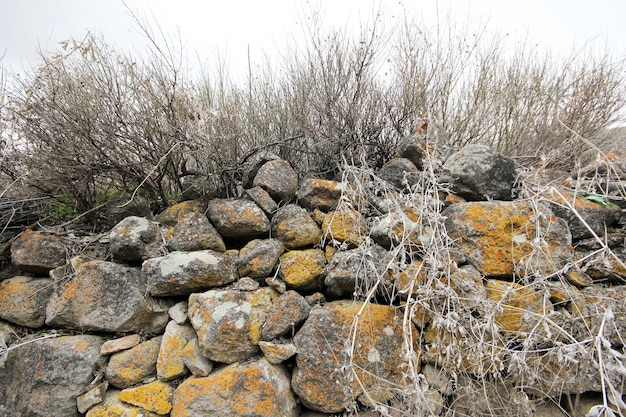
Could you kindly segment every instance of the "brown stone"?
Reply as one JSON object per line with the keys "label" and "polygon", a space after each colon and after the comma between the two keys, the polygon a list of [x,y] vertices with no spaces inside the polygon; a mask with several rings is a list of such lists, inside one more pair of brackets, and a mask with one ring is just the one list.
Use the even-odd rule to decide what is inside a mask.
{"label": "brown stone", "polygon": [[165,226],[174,227],[182,217],[190,213],[203,213],[206,207],[206,203],[200,200],[189,200],[175,204],[167,208],[159,214],[155,216],[155,220]]}
{"label": "brown stone", "polygon": [[297,195],[299,204],[303,207],[311,211],[318,209],[325,212],[335,208],[345,188],[342,182],[313,178],[308,178],[301,182]]}
{"label": "brown stone", "polygon": [[59,236],[46,234],[42,232],[29,230],[25,230],[17,240],[15,240],[11,246],[11,255],[12,263],[22,271],[29,272],[36,274],[47,274],[52,269],[56,268],[65,264],[67,255],[64,241]]}
{"label": "brown stone", "polygon": [[346,243],[350,245],[357,245],[361,242],[365,235],[365,223],[363,218],[359,212],[350,208],[343,208],[331,212],[326,215],[322,224],[322,229],[324,234],[328,240],[335,241],[342,243]]}
{"label": "brown stone", "polygon": [[266,215],[260,207],[250,200],[236,199],[213,199],[208,204],[207,210],[209,218],[222,237],[227,238],[252,238],[264,235],[270,230],[270,223]]}
{"label": "brown stone", "polygon": [[287,249],[298,249],[318,244],[322,235],[321,230],[318,225],[306,211],[300,207],[295,205],[286,205],[279,209],[274,216],[272,220],[272,235],[282,241]]}
{"label": "brown stone", "polygon": [[0,282],[0,318],[19,325],[34,328],[38,328],[44,325],[46,316],[45,311],[49,298],[53,291],[53,280],[45,278],[37,278],[21,276],[17,276]]}
{"label": "brown stone", "polygon": [[162,337],[158,336],[140,344],[128,350],[116,353],[112,355],[105,370],[105,377],[109,383],[115,387],[123,389],[138,383],[150,376],[156,375],[156,366]]}
{"label": "brown stone", "polygon": [[101,348],[100,353],[102,355],[108,355],[132,348],[140,343],[141,338],[139,334],[133,334],[104,342]]}
{"label": "brown stone", "polygon": [[322,274],[326,265],[326,260],[324,252],[319,249],[307,249],[305,250],[293,250],[283,254],[280,258],[280,268],[279,272],[281,277],[289,288],[304,292],[309,292],[320,291],[322,284]]}

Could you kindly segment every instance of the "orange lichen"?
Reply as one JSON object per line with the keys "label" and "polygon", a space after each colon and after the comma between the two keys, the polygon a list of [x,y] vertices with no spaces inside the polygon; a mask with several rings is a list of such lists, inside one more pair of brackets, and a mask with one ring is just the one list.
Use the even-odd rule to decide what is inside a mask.
{"label": "orange lichen", "polygon": [[320,276],[325,266],[325,257],[324,252],[318,249],[308,249],[300,251],[290,251],[281,256],[280,273],[286,284],[293,288],[300,288],[308,286]]}
{"label": "orange lichen", "polygon": [[344,242],[352,244],[358,244],[362,239],[365,234],[365,223],[360,213],[353,209],[346,208],[331,212],[326,215],[322,224],[322,231],[331,238],[340,242]]}
{"label": "orange lichen", "polygon": [[167,414],[171,411],[174,392],[175,390],[169,385],[160,381],[155,381],[148,384],[122,390],[119,395],[119,399],[122,401],[162,415]]}
{"label": "orange lichen", "polygon": [[551,303],[544,303],[543,295],[528,287],[515,283],[497,280],[488,280],[486,287],[488,298],[499,305],[500,309],[495,316],[495,320],[499,325],[502,331],[509,332],[525,332],[530,330],[537,317],[542,317],[549,313],[552,309]]}

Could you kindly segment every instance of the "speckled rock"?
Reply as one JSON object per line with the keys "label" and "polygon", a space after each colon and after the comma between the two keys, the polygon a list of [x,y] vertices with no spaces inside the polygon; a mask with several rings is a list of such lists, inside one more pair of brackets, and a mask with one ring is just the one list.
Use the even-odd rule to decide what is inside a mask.
{"label": "speckled rock", "polygon": [[[292,388],[303,404],[311,409],[328,413],[337,413],[342,411],[363,393],[363,389],[367,390],[375,401],[385,402],[404,389],[403,375],[406,364],[402,361],[404,341],[402,325],[402,315],[398,316],[394,307],[384,305],[368,304],[358,301],[339,300],[323,306],[314,308],[300,331],[295,335],[294,342],[298,352],[292,379]],[[346,343],[354,337],[353,356],[351,362],[347,356]],[[362,386],[354,379],[349,376],[354,371],[358,376]],[[349,367],[343,372],[337,372],[345,366]],[[358,325],[356,331],[352,330],[354,325]],[[353,369],[348,364],[353,363]],[[359,319],[355,321],[357,314]]]}
{"label": "speckled rock", "polygon": [[262,332],[261,336],[262,340],[269,341],[284,335],[291,335],[288,333],[294,333],[301,323],[308,317],[311,307],[302,295],[294,291],[287,291],[275,300],[271,307],[269,307],[266,313],[266,319],[262,328]]}
{"label": "speckled rock", "polygon": [[247,416],[264,417],[295,417],[299,415],[296,399],[290,389],[289,375],[286,369],[281,365],[272,365],[265,359],[240,364],[234,364],[226,367],[204,378],[194,378],[186,380],[177,388],[174,398],[174,406],[171,417],[193,417],[197,416],[212,417],[243,417]]}
{"label": "speckled rock", "polygon": [[558,270],[573,260],[574,249],[571,244],[571,236],[566,226],[547,207],[539,205],[537,213],[530,202],[520,201],[516,202],[474,202],[453,204],[442,213],[446,218],[445,224],[449,236],[455,242],[471,264],[478,269],[481,274],[488,276],[510,276],[514,274],[524,276],[545,276]]}
{"label": "speckled rock", "polygon": [[132,348],[139,344],[141,340],[141,336],[138,334],[133,334],[110,340],[104,342],[101,347],[100,354],[103,355],[108,355]]}
{"label": "speckled rock", "polygon": [[160,232],[157,224],[145,218],[141,217],[132,216],[124,219],[113,227],[110,233],[110,248],[113,259],[118,261],[139,262],[154,256],[158,256],[162,246],[160,236]]}
{"label": "speckled rock", "polygon": [[359,245],[364,238],[366,229],[364,220],[361,214],[357,211],[350,208],[343,208],[328,213],[324,218],[322,225],[323,233],[327,240],[334,241],[341,243],[345,243],[348,245]]}
{"label": "speckled rock", "polygon": [[303,207],[312,211],[316,209],[326,212],[335,208],[345,188],[344,184],[340,182],[314,178],[308,178],[303,180],[297,193],[298,199],[298,203]]}
{"label": "speckled rock", "polygon": [[237,265],[239,276],[262,280],[271,275],[278,262],[279,257],[285,250],[283,243],[277,239],[254,239],[249,242],[241,249],[236,263]]}
{"label": "speckled rock", "polygon": [[143,263],[141,273],[145,277],[147,290],[154,296],[162,296],[185,295],[194,292],[225,285],[233,282],[238,278],[235,266],[236,257],[229,252],[223,253],[207,250],[188,252],[172,252],[166,256],[149,259]]}
{"label": "speckled rock", "polygon": [[357,288],[357,282],[361,283],[361,289],[370,287],[379,278],[385,281],[390,280],[387,268],[388,263],[387,260],[388,252],[378,245],[373,245],[369,247],[364,246],[359,248],[337,252],[330,261],[325,270],[325,274],[324,283],[328,294],[334,297],[352,297],[359,288]]}
{"label": "speckled rock", "polygon": [[120,392],[118,397],[121,401],[161,415],[169,414],[172,408],[173,398],[175,390],[172,386],[167,383],[160,381],[154,381],[147,384],[125,389]]}
{"label": "speckled rock", "polygon": [[166,381],[178,378],[187,374],[189,370],[185,367],[183,350],[191,339],[197,338],[195,332],[190,325],[180,325],[171,320],[166,327],[162,339],[157,362],[157,376],[159,380]]}
{"label": "speckled rock", "polygon": [[279,156],[271,152],[267,151],[262,151],[254,154],[247,159],[244,164],[244,169],[242,177],[242,186],[247,189],[254,187],[253,182],[258,172],[263,165],[270,161],[282,160]]}
{"label": "speckled rock", "polygon": [[46,325],[85,330],[116,332],[131,332],[160,333],[168,322],[167,310],[170,306],[169,302],[151,297],[148,293],[145,281],[139,268],[103,261],[90,261],[77,265],[74,278],[57,284],[46,308]]}
{"label": "speckled rock", "polygon": [[259,352],[258,343],[261,339],[261,330],[265,320],[267,310],[271,307],[273,300],[277,295],[275,291],[268,287],[264,287],[254,291],[222,290],[212,290],[198,294],[192,294],[189,299],[189,318],[198,336],[198,340],[204,356],[216,362],[230,363],[247,360]]}
{"label": "speckled rock", "polygon": [[262,188],[258,186],[245,190],[246,195],[260,207],[266,214],[270,219],[278,208],[278,204],[273,200],[269,193]]}
{"label": "speckled rock", "polygon": [[0,373],[0,404],[4,405],[7,416],[24,416],[41,417],[56,416],[79,417],[75,398],[87,390],[98,371],[105,363],[105,358],[98,355],[103,339],[98,336],[88,335],[66,336],[47,339],[45,335],[34,335],[21,340],[21,348],[9,350],[4,367]]}
{"label": "speckled rock", "polygon": [[268,218],[261,208],[253,202],[249,200],[237,199],[215,199],[208,202],[207,213],[209,218],[222,237],[227,238],[252,238],[261,236],[267,234],[270,228],[270,223]]}
{"label": "speckled rock", "polygon": [[43,326],[45,322],[45,314],[46,308],[49,298],[53,291],[53,279],[37,278],[22,276],[17,276],[0,282],[0,318],[19,325],[33,328],[37,328]]}
{"label": "speckled rock", "polygon": [[288,203],[294,199],[298,188],[298,180],[297,175],[289,163],[284,160],[281,159],[269,161],[262,165],[255,176],[253,182],[253,186],[258,186],[266,190],[273,199],[277,202]]}
{"label": "speckled rock", "polygon": [[167,244],[168,249],[172,251],[195,251],[207,249],[219,252],[225,252],[226,248],[222,238],[211,224],[206,216],[202,213],[188,213],[181,217],[178,222],[173,228],[170,239]]}
{"label": "speckled rock", "polygon": [[279,343],[264,341],[260,341],[259,345],[263,354],[268,361],[272,364],[278,364],[283,362],[292,357],[297,353],[297,349],[293,343]]}
{"label": "speckled rock", "polygon": [[120,401],[119,396],[121,392],[119,390],[109,389],[106,393],[104,401],[92,408],[87,412],[86,417],[160,417],[160,415],[146,410]]}
{"label": "speckled rock", "polygon": [[123,389],[139,383],[147,377],[156,375],[156,368],[162,337],[158,336],[129,349],[112,355],[105,370],[105,377],[109,383],[115,387]]}
{"label": "speckled rock", "polygon": [[306,293],[318,291],[322,288],[323,279],[322,274],[326,265],[326,258],[324,252],[320,249],[307,249],[303,250],[293,250],[283,254],[280,258],[280,265],[279,274],[289,288]]}
{"label": "speckled rock", "polygon": [[297,249],[318,244],[322,235],[321,229],[312,217],[301,207],[294,205],[287,205],[280,208],[276,213],[272,219],[272,235],[282,241],[287,249]]}
{"label": "speckled rock", "polygon": [[203,213],[206,207],[206,203],[200,200],[188,200],[173,205],[167,208],[153,218],[162,225],[172,227],[176,225],[181,218],[190,213]]}
{"label": "speckled rock", "polygon": [[388,248],[392,246],[403,246],[415,249],[426,246],[432,241],[433,231],[430,225],[421,223],[419,214],[412,208],[407,208],[403,210],[397,209],[393,209],[388,213],[373,220],[370,230],[370,235],[375,242],[384,247]]}
{"label": "speckled rock", "polygon": [[410,160],[406,158],[393,158],[380,168],[379,176],[392,185],[400,189],[405,189],[416,184],[419,179],[419,171],[415,164]]}
{"label": "speckled rock", "polygon": [[197,337],[195,337],[188,342],[181,352],[185,366],[189,369],[194,376],[199,377],[203,377],[209,375],[213,368],[213,362],[203,356]]}
{"label": "speckled rock", "polygon": [[20,237],[15,240],[11,246],[11,259],[13,264],[22,271],[29,272],[35,274],[48,274],[49,271],[65,264],[67,255],[63,239],[55,235],[51,235],[43,232],[29,230],[25,230]]}
{"label": "speckled rock", "polygon": [[86,392],[80,395],[76,398],[77,408],[80,414],[84,414],[92,407],[103,402],[105,398],[108,387],[108,382],[104,380],[104,382],[97,384],[90,389]]}

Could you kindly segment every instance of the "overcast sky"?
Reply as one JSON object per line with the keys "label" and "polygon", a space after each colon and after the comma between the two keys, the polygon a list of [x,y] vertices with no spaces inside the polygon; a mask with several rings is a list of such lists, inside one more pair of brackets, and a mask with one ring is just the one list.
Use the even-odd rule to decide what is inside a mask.
{"label": "overcast sky", "polygon": [[[227,52],[232,65],[241,65],[246,62],[248,47],[254,59],[264,51],[270,54],[284,45],[286,36],[300,33],[305,0],[126,0],[129,9],[138,16],[154,19],[165,32],[173,34],[179,33],[189,59],[208,59],[217,48]],[[428,19],[434,19],[434,10],[452,11],[459,20],[486,21],[490,29],[521,37],[527,34],[531,42],[539,44],[556,52],[566,53],[590,40],[620,56],[626,56],[626,0],[404,0],[406,7],[422,14]],[[58,42],[72,38],[82,38],[87,31],[104,37],[107,42],[123,49],[135,48],[140,49],[143,41],[121,0],[0,0],[0,56],[4,55],[0,63],[7,71],[18,72],[37,63],[37,49],[48,51],[58,48]],[[345,26],[369,15],[373,4],[380,4],[387,18],[398,15],[400,0],[311,0],[324,10],[328,25]]]}

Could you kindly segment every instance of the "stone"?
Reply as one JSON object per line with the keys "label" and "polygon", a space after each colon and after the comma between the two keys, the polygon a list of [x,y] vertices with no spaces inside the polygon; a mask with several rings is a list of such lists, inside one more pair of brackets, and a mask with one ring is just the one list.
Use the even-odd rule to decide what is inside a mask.
{"label": "stone", "polygon": [[253,186],[257,186],[265,189],[276,202],[287,203],[294,199],[298,188],[298,179],[297,175],[289,163],[281,159],[266,162],[260,167],[253,181]]}
{"label": "stone", "polygon": [[513,187],[517,178],[517,170],[513,160],[493,151],[487,146],[475,144],[469,144],[450,156],[443,165],[440,182],[449,183],[454,193],[459,195],[469,201],[493,200],[511,201],[513,192]]}
{"label": "stone", "polygon": [[124,402],[141,408],[148,411],[161,415],[169,414],[172,408],[173,398],[175,390],[172,386],[167,383],[160,381],[154,381],[147,384],[125,389],[120,392],[118,398]]}
{"label": "stone", "polygon": [[188,319],[188,305],[187,301],[180,301],[173,306],[168,310],[168,314],[170,318],[180,325],[184,324]]}
{"label": "stone", "polygon": [[574,250],[571,244],[571,237],[567,228],[547,207],[540,205],[536,209],[530,202],[518,201],[514,202],[471,202],[454,204],[444,211],[446,229],[450,238],[467,258],[469,262],[483,275],[493,277],[530,276],[547,276],[559,270],[573,260]]}
{"label": "stone", "polygon": [[146,284],[139,268],[103,261],[90,261],[78,265],[73,278],[56,285],[46,308],[46,325],[66,328],[111,332],[140,332],[146,334],[156,334],[162,332],[168,320],[167,310],[171,305],[168,301],[155,299],[148,294]]}
{"label": "stone", "polygon": [[321,229],[312,217],[303,208],[292,204],[281,207],[275,214],[272,219],[271,228],[273,236],[283,242],[284,246],[288,249],[298,249],[318,244],[322,236]]}
{"label": "stone", "polygon": [[173,227],[186,215],[192,213],[200,214],[205,212],[206,207],[206,203],[200,200],[188,200],[173,205],[167,208],[157,215],[156,215],[154,220],[165,226]]}
{"label": "stone", "polygon": [[231,288],[236,289],[240,291],[253,291],[257,290],[260,286],[260,285],[259,281],[257,281],[251,278],[247,277],[244,277],[239,279],[236,283],[231,286]]}
{"label": "stone", "polygon": [[37,278],[22,276],[17,276],[0,282],[0,318],[21,326],[36,328],[44,326],[46,315],[46,306],[53,291],[53,280],[46,278]]}
{"label": "stone", "polygon": [[185,252],[174,251],[163,257],[152,258],[145,261],[142,266],[141,273],[145,277],[147,290],[154,296],[163,296],[186,295],[191,293],[225,285],[236,281],[238,277],[235,265],[236,258],[230,254],[217,252],[208,249],[203,251]]}
{"label": "stone", "polygon": [[132,405],[120,401],[119,396],[122,391],[111,389],[106,392],[106,395],[104,401],[89,410],[85,417],[160,417],[160,415]]}
{"label": "stone", "polygon": [[218,252],[226,252],[226,247],[222,238],[211,224],[206,216],[202,213],[188,213],[181,217],[178,222],[173,228],[171,236],[167,244],[169,251],[195,251],[209,249]]}
{"label": "stone", "polygon": [[188,371],[184,363],[184,355],[182,352],[190,340],[196,338],[195,330],[189,325],[180,325],[171,320],[166,327],[162,339],[157,362],[157,378],[162,381],[169,381],[186,375]]}
{"label": "stone", "polygon": [[162,337],[158,336],[139,344],[131,349],[116,353],[111,356],[108,364],[105,370],[105,378],[111,385],[117,388],[123,389],[142,382],[146,378],[156,375],[156,368]]}
{"label": "stone", "polygon": [[336,253],[326,267],[324,282],[327,294],[338,298],[347,296],[351,297],[355,296],[357,297],[362,295],[379,279],[386,281],[390,280],[387,268],[388,263],[387,260],[388,252],[378,245],[373,245],[369,247],[365,246]]}
{"label": "stone", "polygon": [[325,236],[328,240],[338,242],[339,244],[344,243],[349,246],[356,246],[360,245],[365,236],[366,229],[364,220],[361,214],[357,211],[351,208],[342,208],[328,213],[324,218],[322,225],[322,230]]}
{"label": "stone", "polygon": [[209,202],[207,210],[209,218],[221,236],[225,238],[252,238],[261,236],[267,234],[270,228],[270,223],[268,218],[261,208],[253,202],[249,200],[237,199],[214,199]]}
{"label": "stone", "polygon": [[413,250],[418,250],[430,244],[434,233],[431,226],[427,224],[422,224],[420,214],[413,208],[405,208],[403,209],[394,209],[380,217],[373,219],[372,225],[370,229],[370,235],[375,242],[380,245],[387,248],[399,246],[404,246]]}
{"label": "stone", "polygon": [[21,340],[21,346],[17,349],[9,350],[4,367],[0,373],[0,404],[4,405],[7,416],[28,416],[39,417],[56,416],[79,417],[76,398],[88,390],[94,377],[105,364],[105,358],[99,355],[102,338],[98,336],[84,335],[53,337],[49,335],[37,336],[33,335]]}
{"label": "stone", "polygon": [[92,407],[103,402],[105,397],[106,392],[108,387],[108,381],[103,382],[98,384],[83,394],[79,395],[76,400],[78,412],[82,414],[86,413]]}
{"label": "stone", "polygon": [[435,155],[435,150],[434,146],[428,144],[428,139],[426,136],[426,130],[429,126],[425,124],[426,128],[420,129],[419,133],[415,132],[415,133],[404,138],[399,143],[396,156],[408,159],[415,165],[418,170],[424,170],[424,160]]}
{"label": "stone", "polygon": [[132,348],[136,346],[140,343],[141,339],[139,333],[130,335],[115,339],[105,341],[101,346],[100,355],[108,355]]}
{"label": "stone", "polygon": [[262,166],[271,161],[282,160],[279,156],[273,153],[267,151],[263,151],[254,154],[245,161],[244,165],[244,169],[242,177],[242,186],[246,189],[254,187],[253,182]]}
{"label": "stone", "polygon": [[114,226],[110,233],[110,245],[112,258],[117,261],[140,262],[159,254],[161,247],[160,231],[157,225],[146,218],[132,216],[124,219]]}
{"label": "stone", "polygon": [[238,258],[236,262],[239,276],[262,280],[272,275],[280,256],[285,250],[283,243],[277,239],[254,239],[249,242],[240,250]]}
{"label": "stone", "polygon": [[269,193],[262,188],[258,186],[245,190],[246,195],[260,207],[265,213],[270,219],[278,208],[278,204],[273,200]]}
{"label": "stone", "polygon": [[318,209],[323,212],[327,212],[335,208],[346,188],[342,182],[313,178],[308,178],[301,182],[297,195],[299,204],[303,207],[311,211]]}
{"label": "stone", "polygon": [[576,194],[562,190],[558,191],[552,188],[552,192],[543,196],[550,202],[550,207],[556,216],[562,218],[567,222],[573,241],[589,238],[595,234],[598,236],[604,236],[606,230],[616,225],[619,221],[621,214],[621,210],[618,206],[607,204],[603,205],[585,198],[583,194]]}
{"label": "stone", "polygon": [[189,315],[190,321],[198,336],[198,340],[204,356],[215,362],[230,363],[247,360],[259,352],[258,343],[261,339],[261,332],[266,316],[266,311],[271,307],[273,299],[277,297],[275,291],[268,287],[264,287],[252,292],[246,292],[235,290],[212,290],[202,293],[191,294],[189,298]]}
{"label": "stone", "polygon": [[283,254],[280,258],[280,263],[279,274],[289,288],[294,289],[303,293],[309,293],[321,290],[323,281],[322,274],[326,265],[326,258],[324,252],[319,249],[306,249],[304,250],[293,250]]}
{"label": "stone", "polygon": [[221,369],[207,377],[186,379],[177,389],[174,398],[174,406],[171,413],[171,417],[192,417],[196,416],[211,417],[241,417],[245,416],[266,417],[295,417],[299,415],[297,402],[291,391],[289,375],[284,366],[271,364],[264,358],[240,364],[234,364]]}
{"label": "stone", "polygon": [[[303,326],[293,339],[297,350],[296,361],[292,379],[292,388],[300,400],[307,408],[328,413],[338,413],[343,411],[366,390],[374,401],[385,402],[404,390],[407,383],[403,377],[406,367],[405,344],[402,315],[397,315],[396,310],[393,306],[369,304],[358,301],[338,300],[313,309]],[[416,371],[419,371],[419,359],[415,358]],[[413,346],[414,352],[419,352],[418,346]],[[345,345],[352,340],[354,345]],[[353,351],[352,358],[348,353]]]}
{"label": "stone", "polygon": [[294,333],[299,326],[309,315],[311,307],[301,294],[294,291],[287,291],[275,300],[266,312],[266,317],[264,325],[262,327],[261,340],[270,341],[280,336],[288,335],[290,332]]}
{"label": "stone", "polygon": [[292,357],[297,353],[297,349],[293,343],[277,343],[265,341],[259,342],[259,346],[265,358],[272,364],[278,364],[283,362]]}
{"label": "stone", "polygon": [[181,352],[184,364],[191,372],[195,377],[204,377],[209,375],[213,368],[213,362],[207,358],[203,356],[197,337],[195,337],[188,342]]}
{"label": "stone", "polygon": [[209,199],[221,197],[226,194],[226,188],[222,179],[218,173],[213,173],[206,176],[194,175],[188,175],[182,178],[181,177],[182,189],[182,199],[185,200]]}
{"label": "stone", "polygon": [[58,236],[44,233],[27,229],[11,244],[11,260],[14,265],[22,271],[37,274],[48,274],[49,271],[65,264],[67,259],[67,254],[63,239]]}
{"label": "stone", "polygon": [[406,158],[393,158],[380,168],[379,176],[386,181],[401,190],[409,188],[416,184],[419,180],[420,171],[413,162]]}

